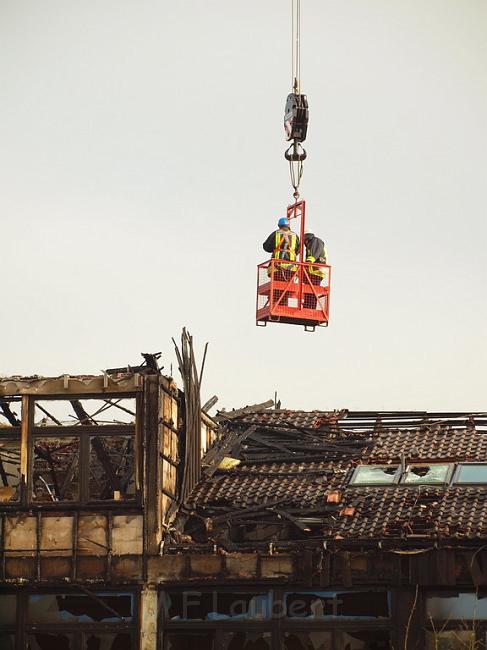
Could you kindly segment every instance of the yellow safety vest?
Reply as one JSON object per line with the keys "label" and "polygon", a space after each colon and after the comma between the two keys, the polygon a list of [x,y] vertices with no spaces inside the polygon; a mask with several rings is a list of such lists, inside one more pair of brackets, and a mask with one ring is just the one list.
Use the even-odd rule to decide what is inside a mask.
{"label": "yellow safety vest", "polygon": [[[275,243],[273,255],[273,259],[278,259],[290,261],[295,261],[297,256],[297,241],[298,243],[297,235],[291,231],[278,230],[275,234]],[[291,270],[296,270],[296,265],[290,264],[280,264],[279,267]]]}
{"label": "yellow safety vest", "polygon": [[[310,266],[308,270],[310,274],[318,276],[322,278],[326,275],[323,268],[316,267]],[[323,262],[321,257],[318,261],[319,264],[326,264],[327,257],[327,253],[325,248],[324,258]],[[307,256],[306,261],[309,263],[313,263],[317,261],[313,256]]]}

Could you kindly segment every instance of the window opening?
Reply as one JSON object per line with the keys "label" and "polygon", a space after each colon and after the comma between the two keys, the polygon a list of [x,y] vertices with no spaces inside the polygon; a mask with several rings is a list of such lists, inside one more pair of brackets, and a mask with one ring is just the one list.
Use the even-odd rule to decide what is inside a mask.
{"label": "window opening", "polygon": [[393,484],[397,476],[399,468],[397,465],[385,466],[361,465],[356,468],[353,476],[351,482],[352,485],[380,485]]}
{"label": "window opening", "polygon": [[186,591],[182,592],[166,592],[162,595],[167,621],[215,620],[261,620],[269,618],[271,612],[270,593],[260,593],[204,592],[197,592]]}
{"label": "window opening", "polygon": [[487,464],[477,464],[459,464],[457,472],[454,482],[459,484],[480,483],[487,483]]}
{"label": "window opening", "polygon": [[487,620],[487,598],[477,598],[476,594],[471,592],[462,592],[464,593],[450,594],[443,596],[432,596],[427,598],[426,605],[427,619],[435,621],[462,621]]}
{"label": "window opening", "polygon": [[133,436],[92,436],[90,440],[90,472],[89,491],[91,500],[125,500],[134,498],[135,494],[134,469],[134,441]]}
{"label": "window opening", "polygon": [[20,398],[0,398],[0,430],[7,429],[14,427],[20,427],[21,423],[21,409]]}
{"label": "window opening", "polygon": [[434,464],[430,465],[413,465],[409,466],[401,480],[402,483],[409,484],[442,484],[447,482],[451,465],[447,464]]}
{"label": "window opening", "polygon": [[286,610],[287,616],[291,618],[305,618],[309,619],[332,618],[372,619],[389,617],[389,598],[387,592],[363,591],[365,592],[301,592],[285,594]]}
{"label": "window opening", "polygon": [[133,621],[133,594],[113,593],[96,593],[93,598],[87,594],[32,594],[28,596],[27,621],[30,624],[101,623],[129,623]]}
{"label": "window opening", "polygon": [[5,438],[0,435],[0,503],[5,503],[11,501],[18,501],[20,497],[20,458],[21,452],[20,439],[15,439]]}
{"label": "window opening", "polygon": [[80,439],[76,437],[42,437],[34,436],[34,445],[33,488],[33,499],[38,502],[79,501],[79,461]]}
{"label": "window opening", "polygon": [[108,397],[101,399],[84,399],[36,400],[35,404],[34,419],[36,427],[56,426],[105,425],[127,425],[135,423],[136,411],[135,398],[129,397]]}

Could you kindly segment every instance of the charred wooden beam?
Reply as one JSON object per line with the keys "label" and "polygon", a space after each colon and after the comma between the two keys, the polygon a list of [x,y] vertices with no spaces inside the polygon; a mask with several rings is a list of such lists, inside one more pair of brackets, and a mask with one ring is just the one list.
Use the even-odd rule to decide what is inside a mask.
{"label": "charred wooden beam", "polygon": [[81,425],[82,424],[92,424],[96,425],[97,423],[93,418],[93,417],[88,414],[79,400],[70,400],[73,409]]}
{"label": "charred wooden beam", "polygon": [[181,347],[179,348],[173,338],[175,350],[184,387],[185,420],[184,455],[184,460],[180,499],[184,503],[201,477],[201,384],[207,349],[206,345],[201,369],[198,374],[192,337],[184,327],[181,338]]}
{"label": "charred wooden beam", "polygon": [[239,409],[227,412],[223,410],[219,412],[216,417],[217,420],[223,419],[224,420],[233,420],[247,414],[259,413],[268,410],[274,406],[274,400],[268,400],[268,401],[261,403],[249,406]]}
{"label": "charred wooden beam", "polygon": [[210,477],[216,472],[220,463],[225,456],[231,455],[233,449],[240,445],[250,436],[255,432],[257,426],[253,425],[242,431],[232,431],[222,436],[220,440],[208,451],[203,460],[204,470],[203,469],[205,476]]}
{"label": "charred wooden beam", "polygon": [[103,439],[100,437],[93,437],[91,440],[91,444],[105,472],[108,484],[113,492],[121,490],[120,480],[113,467],[111,461],[103,443]]}

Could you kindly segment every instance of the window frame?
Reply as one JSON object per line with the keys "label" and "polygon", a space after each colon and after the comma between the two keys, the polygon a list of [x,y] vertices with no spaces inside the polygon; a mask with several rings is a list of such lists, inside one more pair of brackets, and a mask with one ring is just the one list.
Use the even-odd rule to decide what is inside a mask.
{"label": "window frame", "polygon": [[464,466],[479,466],[486,467],[487,472],[487,463],[476,462],[461,462],[457,463],[453,476],[452,481],[452,485],[465,486],[487,486],[487,481],[475,482],[460,482],[459,479],[461,471]]}
{"label": "window frame", "polygon": [[[158,593],[160,614],[158,618],[158,650],[167,650],[163,636],[167,632],[194,632],[214,631],[215,650],[223,650],[223,633],[230,631],[271,632],[271,650],[281,649],[285,632],[302,632],[327,631],[331,633],[333,648],[337,647],[339,633],[343,631],[374,630],[388,632],[392,643],[394,630],[393,590],[367,587],[344,589],[331,587],[322,590],[345,592],[379,592],[388,594],[389,610],[389,618],[366,619],[333,617],[318,619],[310,619],[288,618],[283,615],[275,615],[275,603],[281,603],[280,613],[285,606],[285,594],[293,591],[305,593],[316,593],[320,588],[310,589],[292,585],[275,586],[262,584],[239,587],[228,585],[215,585],[211,588],[198,584],[183,587],[167,584],[160,588]],[[253,593],[268,591],[270,598],[271,618],[262,620],[225,620],[203,621],[199,620],[189,621],[166,621],[164,607],[162,603],[162,593],[171,592],[182,592]]]}
{"label": "window frame", "polygon": [[133,649],[139,648],[140,604],[140,590],[121,585],[122,589],[98,588],[90,591],[94,594],[128,594],[132,595],[133,613],[133,620],[128,623],[118,621],[109,623],[84,622],[58,623],[27,623],[27,610],[28,598],[33,595],[55,595],[68,594],[89,596],[82,590],[70,589],[68,585],[60,585],[59,588],[33,589],[20,590],[4,589],[0,590],[0,595],[15,595],[17,599],[16,604],[16,626],[0,626],[0,632],[14,633],[18,648],[25,648],[29,635],[36,633],[68,633],[74,636],[74,650],[82,650],[84,637],[89,634],[120,633],[127,633],[131,635]]}
{"label": "window frame", "polygon": [[[354,488],[365,488],[369,487],[387,489],[399,486],[406,488],[413,488],[422,486],[435,487],[443,487],[456,484],[455,483],[459,467],[465,465],[484,465],[481,463],[466,463],[438,462],[420,462],[416,463],[408,463],[405,467],[405,471],[401,472],[401,464],[391,463],[390,465],[384,464],[370,464],[366,463],[358,464],[353,470],[353,472],[348,482],[347,487]],[[434,483],[426,482],[406,483],[403,479],[410,467],[431,467],[436,465],[441,466],[448,466],[445,481]],[[394,475],[393,480],[389,483],[382,483],[378,482],[370,483],[356,483],[355,481],[362,467],[385,468],[392,467],[396,467],[396,471]],[[479,483],[457,484],[460,485],[487,485],[487,481],[484,483]]]}
{"label": "window frame", "polygon": [[[47,508],[71,508],[71,506],[86,507],[98,506],[103,507],[132,507],[140,505],[140,496],[136,489],[133,498],[122,500],[109,499],[103,500],[90,498],[90,474],[91,440],[94,436],[98,438],[121,437],[132,438],[134,449],[134,483],[137,469],[136,430],[135,425],[108,425],[97,427],[90,425],[80,425],[74,428],[70,427],[64,432],[62,426],[53,431],[53,427],[33,427],[31,431],[29,448],[30,454],[28,490],[28,497],[27,502],[29,506]],[[39,501],[34,498],[34,476],[35,454],[34,448],[36,441],[41,438],[51,438],[55,439],[70,438],[79,438],[79,453],[78,474],[79,488],[77,500]]]}

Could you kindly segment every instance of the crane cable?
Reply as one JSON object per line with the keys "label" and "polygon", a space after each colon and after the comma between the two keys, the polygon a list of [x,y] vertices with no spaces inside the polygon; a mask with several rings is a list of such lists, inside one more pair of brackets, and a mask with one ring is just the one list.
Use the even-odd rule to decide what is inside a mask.
{"label": "crane cable", "polygon": [[291,90],[295,93],[300,95],[301,58],[300,44],[301,32],[301,0],[291,0],[292,6],[292,34],[291,36],[292,66]]}
{"label": "crane cable", "polygon": [[[291,50],[292,54],[291,59],[292,67],[291,92],[297,95],[301,94],[301,0],[291,0],[292,21]],[[293,196],[296,203],[299,198],[299,188],[303,172],[303,162],[306,155],[304,150],[301,144],[295,140],[289,149],[293,151],[293,159],[289,159],[289,163],[291,183],[294,190]]]}

